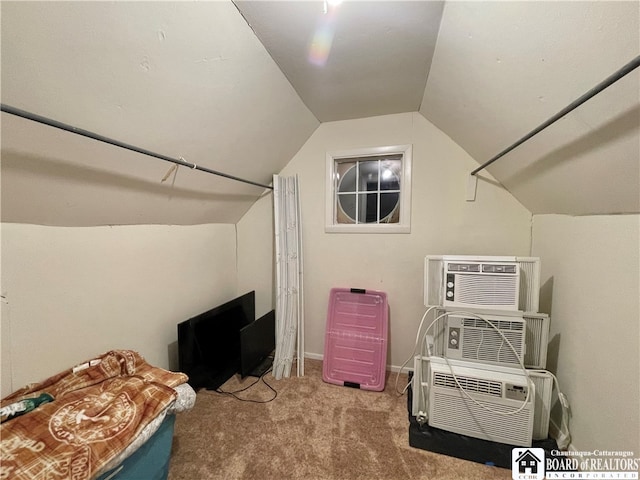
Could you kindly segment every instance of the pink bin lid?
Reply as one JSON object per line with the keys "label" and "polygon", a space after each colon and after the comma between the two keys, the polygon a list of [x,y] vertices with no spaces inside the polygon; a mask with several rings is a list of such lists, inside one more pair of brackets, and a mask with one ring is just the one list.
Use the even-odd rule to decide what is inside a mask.
{"label": "pink bin lid", "polygon": [[388,332],[388,306],[386,293],[378,291],[342,288],[332,288],[330,294],[325,339],[323,370],[323,380],[328,383],[358,387],[364,389],[380,391],[384,389],[386,377],[387,340]]}

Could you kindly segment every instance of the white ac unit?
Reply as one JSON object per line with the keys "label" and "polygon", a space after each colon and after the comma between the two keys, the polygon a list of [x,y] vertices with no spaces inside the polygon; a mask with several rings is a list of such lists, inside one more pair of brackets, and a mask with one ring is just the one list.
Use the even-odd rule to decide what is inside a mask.
{"label": "white ac unit", "polygon": [[[485,439],[503,438],[495,441],[517,445],[512,438],[516,435],[525,440],[529,437],[523,429],[522,425],[529,421],[528,417],[533,409],[533,415],[530,433],[530,440],[548,439],[553,385],[553,377],[549,372],[542,370],[527,370],[527,374],[534,387],[528,405],[516,415],[503,415],[495,414],[476,405],[459,391],[452,374],[453,372],[470,395],[467,385],[471,385],[475,398],[487,403],[493,411],[508,405],[512,412],[522,406],[522,401],[508,404],[496,395],[498,386],[508,383],[509,379],[515,379],[514,386],[526,386],[526,376],[521,369],[492,365],[482,365],[451,359],[447,361],[440,357],[430,357],[416,356],[414,360],[414,369],[411,386],[412,392],[412,415],[422,423],[429,420],[429,425],[445,430]],[[497,423],[492,428],[497,432],[482,433],[483,424],[488,421]],[[439,373],[439,383],[444,385],[435,385],[433,377],[433,370]],[[432,397],[440,401],[438,408],[431,408]],[[451,394],[457,387],[459,395],[451,397]],[[481,391],[491,392],[491,384],[494,389],[493,395]],[[510,425],[514,425],[515,432],[509,431]],[[461,418],[458,414],[458,410],[464,411]],[[496,402],[500,407],[491,408]],[[461,376],[466,380],[460,381]]]}
{"label": "white ac unit", "polygon": [[535,387],[529,382],[521,370],[513,369],[510,373],[477,368],[476,364],[460,365],[451,365],[439,357],[432,357],[430,361],[428,408],[428,424],[433,427],[485,440],[519,446],[531,446],[532,438],[535,402]]}
{"label": "white ac unit", "polygon": [[449,358],[486,363],[519,366],[524,357],[525,349],[525,323],[522,316],[508,316],[484,315],[479,316],[453,312],[445,314],[437,323],[437,327],[433,334],[434,338],[434,346],[438,345],[433,354]]}
{"label": "white ac unit", "polygon": [[[431,355],[498,364],[519,364],[512,351],[496,330],[487,323],[472,317],[465,321],[469,315],[454,309],[437,308],[433,319],[437,319],[432,329],[428,332]],[[502,311],[487,313],[483,312],[476,315],[488,320],[504,334],[520,354],[525,367],[544,369],[546,364],[550,319],[548,314],[528,312],[508,314]],[[451,344],[452,340],[457,340],[458,346]],[[522,331],[520,322],[525,325]],[[524,329],[524,338],[520,335]],[[424,351],[425,356],[430,352]],[[456,339],[459,333],[460,339]]]}
{"label": "white ac unit", "polygon": [[450,255],[429,255],[425,257],[424,280],[424,302],[426,306],[438,306],[505,310],[538,311],[540,274],[540,260],[536,257]]}

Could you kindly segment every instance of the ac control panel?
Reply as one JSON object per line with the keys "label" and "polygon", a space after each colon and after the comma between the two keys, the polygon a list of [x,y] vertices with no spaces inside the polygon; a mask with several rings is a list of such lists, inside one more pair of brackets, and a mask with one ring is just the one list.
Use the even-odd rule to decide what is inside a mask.
{"label": "ac control panel", "polygon": [[527,396],[528,387],[521,385],[517,385],[506,383],[505,386],[505,398],[509,399],[522,401],[526,400]]}
{"label": "ac control panel", "polygon": [[458,327],[450,327],[449,329],[448,340],[448,348],[453,349],[459,349],[460,341],[460,328]]}

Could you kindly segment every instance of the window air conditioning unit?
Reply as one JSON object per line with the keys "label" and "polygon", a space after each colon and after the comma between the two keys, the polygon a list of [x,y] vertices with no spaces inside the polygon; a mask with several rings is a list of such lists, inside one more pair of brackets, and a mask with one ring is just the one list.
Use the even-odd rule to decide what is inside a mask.
{"label": "window air conditioning unit", "polygon": [[535,257],[491,256],[479,256],[429,255],[425,257],[424,280],[424,302],[426,306],[435,306],[528,311],[537,312],[539,303],[540,259]]}
{"label": "window air conditioning unit", "polygon": [[[506,316],[500,316],[485,314],[480,315],[481,318],[461,312],[447,312],[440,309],[436,309],[436,318],[441,317],[434,326],[432,355],[462,360],[519,367],[525,355],[525,335],[526,325],[522,315]],[[505,337],[513,348],[506,342]]]}
{"label": "window air conditioning unit", "polygon": [[[428,333],[430,351],[431,355],[496,364],[519,364],[512,351],[495,329],[485,322],[474,318],[466,318],[465,313],[452,309],[437,308],[435,314],[436,322]],[[526,312],[511,316],[502,311],[495,311],[490,314],[480,313],[479,316],[487,319],[505,335],[520,354],[525,367],[544,369],[546,365],[550,320],[548,314]],[[521,336],[521,321],[524,325],[524,337]],[[452,340],[457,340],[458,345],[451,345]],[[520,351],[522,343],[524,353]]]}
{"label": "window air conditioning unit", "polygon": [[430,362],[428,409],[428,424],[433,427],[485,440],[519,446],[531,446],[532,439],[535,398],[534,386],[530,385],[522,371],[515,369],[510,373],[478,368],[473,364],[452,366],[438,357],[431,357]]}
{"label": "window air conditioning unit", "polygon": [[[533,385],[533,391],[527,404],[515,415],[502,415],[489,411],[514,412],[520,408],[526,396],[527,379],[522,369],[493,365],[481,365],[465,361],[435,357],[415,356],[414,361],[414,373],[412,379],[412,414],[421,423],[428,421],[430,426],[470,436],[513,445],[530,446],[532,440],[548,439],[549,431],[553,377],[549,372],[542,370],[526,370]],[[477,405],[460,391],[453,374],[469,395],[488,409]]]}

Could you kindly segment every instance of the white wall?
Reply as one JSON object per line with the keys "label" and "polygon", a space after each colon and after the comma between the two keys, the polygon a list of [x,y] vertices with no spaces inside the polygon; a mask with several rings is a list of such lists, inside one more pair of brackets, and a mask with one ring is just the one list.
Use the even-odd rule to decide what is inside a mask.
{"label": "white wall", "polygon": [[[2,396],[32,381],[38,381],[84,360],[112,349],[133,349],[138,351],[152,364],[166,368],[176,360],[177,323],[236,296],[236,250],[234,225],[164,226],[135,226],[68,228],[2,223],[2,229],[2,327]],[[4,377],[10,373],[10,382]]]}
{"label": "white wall", "polygon": [[237,225],[238,245],[237,249],[238,287],[239,294],[255,289],[256,295],[256,319],[275,308],[274,285],[274,241],[273,218],[273,194],[269,192],[261,197],[244,216]]}
{"label": "white wall", "polygon": [[[356,287],[387,292],[390,306],[390,356],[387,363],[399,367],[412,354],[417,326],[425,309],[423,305],[423,261],[426,254],[496,254],[529,255],[531,215],[505,190],[489,182],[479,181],[477,202],[465,202],[465,195],[468,173],[478,165],[466,153],[417,112],[362,119],[325,123],[319,127],[281,173],[285,175],[299,174],[303,223],[306,353],[311,356],[323,355],[329,290],[333,287]],[[413,144],[412,223],[411,234],[329,234],[324,232],[325,180],[325,156],[327,151],[398,144]],[[273,235],[272,220],[265,211],[264,216],[255,215],[254,228],[239,231],[239,258],[252,244]],[[271,290],[270,275],[265,272],[266,264],[255,268],[264,280],[263,288]],[[251,268],[241,269],[241,277],[251,274]],[[264,204],[253,207],[262,209]]]}
{"label": "white wall", "polygon": [[548,369],[556,372],[562,389],[569,399],[572,412],[571,427],[573,447],[580,451],[601,450],[631,450],[640,453],[640,359],[639,354],[640,332],[640,215],[574,217],[558,215],[536,215],[533,219],[533,237],[532,254],[541,258],[542,276],[541,310],[551,314],[551,337]]}

